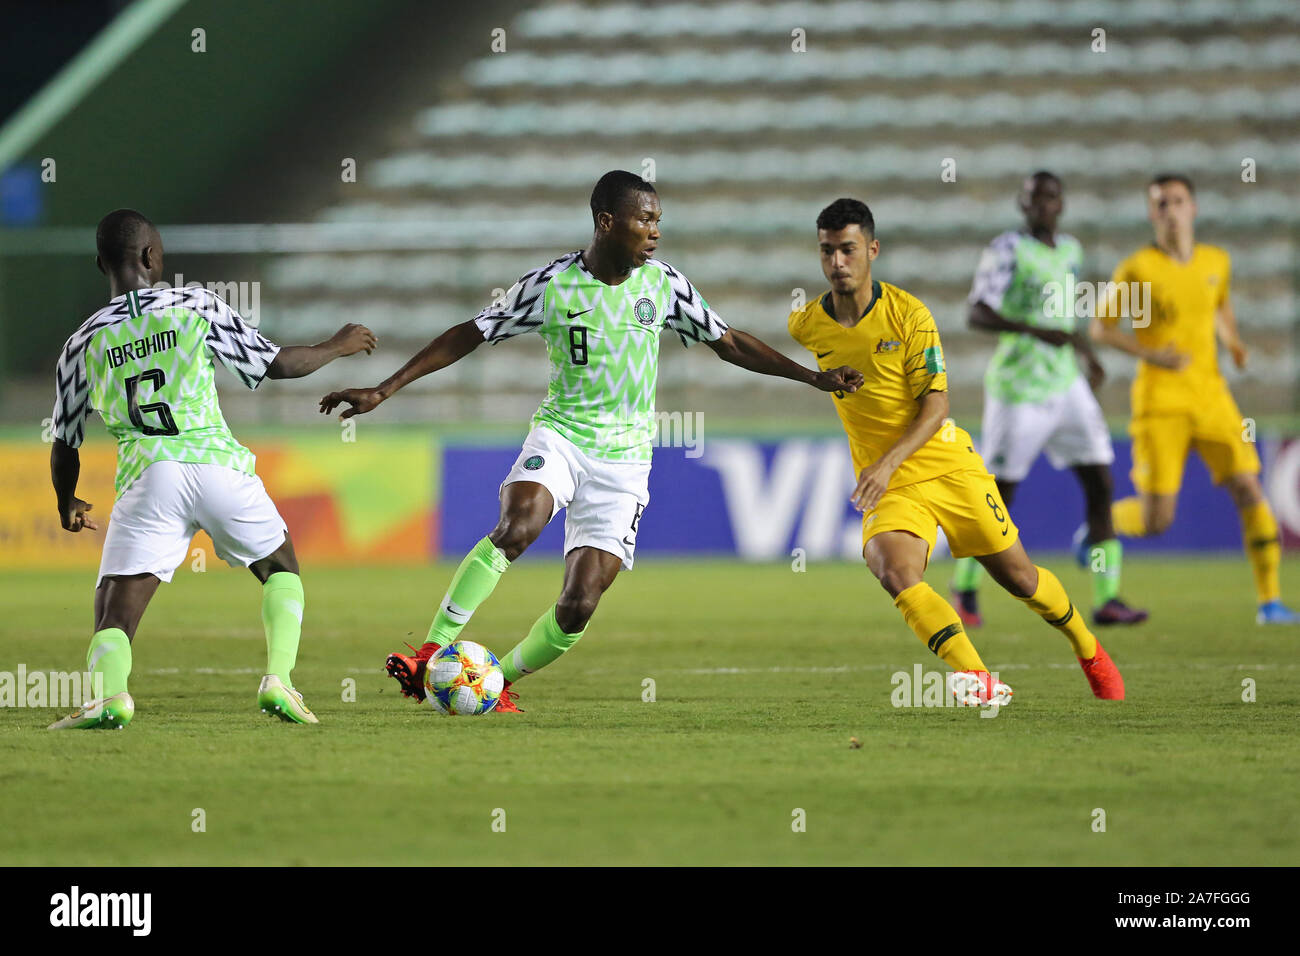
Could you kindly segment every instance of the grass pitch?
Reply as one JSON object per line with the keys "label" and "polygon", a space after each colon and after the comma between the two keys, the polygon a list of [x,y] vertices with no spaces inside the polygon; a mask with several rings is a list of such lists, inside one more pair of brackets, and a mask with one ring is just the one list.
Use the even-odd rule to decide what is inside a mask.
{"label": "grass pitch", "polygon": [[[1244,559],[1130,560],[1124,594],[1153,611],[1151,623],[1100,635],[1127,678],[1127,702],[1094,701],[1064,639],[991,584],[984,590],[985,627],[973,636],[985,659],[1016,691],[1015,701],[994,718],[955,708],[895,708],[891,674],[938,667],[861,565],[813,564],[802,574],[785,567],[642,560],[610,590],[585,639],[563,661],[521,683],[523,715],[450,719],[401,698],[381,669],[385,653],[421,638],[452,569],[306,569],[307,617],[295,682],[323,722],[317,727],[286,726],[257,712],[254,702],[265,655],[257,584],[245,571],[180,572],[158,595],[137,636],[132,684],[137,718],[124,732],[45,732],[59,710],[0,707],[0,864],[766,864],[1294,864],[1300,854],[1293,796],[1300,785],[1298,628],[1258,628],[1253,622],[1253,589]],[[1,585],[0,670],[80,670],[88,635],[93,574],[6,572]],[[464,633],[500,652],[510,647],[556,596],[561,564],[538,556],[518,563]],[[1079,604],[1088,605],[1086,575],[1059,557],[1049,561]],[[1284,592],[1300,597],[1300,564],[1283,568]],[[940,562],[928,578],[943,587],[952,565]],[[1244,679],[1254,680],[1255,702],[1243,702]]]}

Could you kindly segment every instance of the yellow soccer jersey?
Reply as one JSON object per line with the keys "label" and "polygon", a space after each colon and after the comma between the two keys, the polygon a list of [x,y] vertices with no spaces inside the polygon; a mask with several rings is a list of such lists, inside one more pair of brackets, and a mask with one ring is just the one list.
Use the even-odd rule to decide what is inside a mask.
{"label": "yellow soccer jersey", "polygon": [[[874,461],[898,440],[918,412],[917,400],[926,392],[948,390],[943,355],[935,320],[922,301],[894,285],[873,281],[872,300],[857,325],[849,329],[834,321],[830,292],[789,316],[789,330],[794,339],[814,354],[822,370],[848,365],[864,374],[864,385],[855,393],[833,393],[833,401],[848,437],[855,469],[859,471]],[[984,466],[968,434],[950,423],[943,425],[931,439],[904,461],[891,478],[890,489],[967,468]]]}
{"label": "yellow soccer jersey", "polygon": [[1153,245],[1137,251],[1118,265],[1111,281],[1128,289],[1126,308],[1123,293],[1109,296],[1098,305],[1100,319],[1108,324],[1137,316],[1143,288],[1149,288],[1149,298],[1146,302],[1148,325],[1133,329],[1140,345],[1157,349],[1171,346],[1190,357],[1190,363],[1180,372],[1140,362],[1131,397],[1134,417],[1195,409],[1208,387],[1223,388],[1223,381],[1217,361],[1216,312],[1229,296],[1230,260],[1226,251],[1215,246],[1196,244],[1190,261],[1181,264]]}

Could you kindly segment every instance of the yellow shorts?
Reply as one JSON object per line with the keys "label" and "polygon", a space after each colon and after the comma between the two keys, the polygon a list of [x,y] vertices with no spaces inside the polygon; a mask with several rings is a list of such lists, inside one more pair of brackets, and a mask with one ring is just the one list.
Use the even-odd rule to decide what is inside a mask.
{"label": "yellow shorts", "polygon": [[981,556],[1001,552],[1018,541],[1018,529],[1010,518],[992,475],[984,468],[968,468],[889,490],[863,519],[863,545],[877,534],[889,531],[907,531],[927,542],[927,563],[936,543],[936,527],[942,527],[954,557]]}
{"label": "yellow shorts", "polygon": [[1138,491],[1152,494],[1173,495],[1180,490],[1189,449],[1194,446],[1208,468],[1214,484],[1220,484],[1232,475],[1260,472],[1260,461],[1253,441],[1247,436],[1240,411],[1230,393],[1225,388],[1212,390],[1202,406],[1179,413],[1153,413],[1134,418],[1128,427],[1133,440],[1131,477]]}

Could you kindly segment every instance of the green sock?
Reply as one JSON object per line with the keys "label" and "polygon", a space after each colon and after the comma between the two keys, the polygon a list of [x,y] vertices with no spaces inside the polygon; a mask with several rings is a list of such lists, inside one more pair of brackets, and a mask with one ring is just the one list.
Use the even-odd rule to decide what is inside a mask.
{"label": "green sock", "polygon": [[267,673],[279,677],[286,686],[292,687],[291,672],[295,664],[299,644],[304,603],[304,593],[299,575],[288,572],[278,572],[269,576],[263,587],[262,615],[267,645]]}
{"label": "green sock", "polygon": [[513,683],[526,674],[531,674],[554,662],[575,644],[584,634],[585,630],[572,634],[564,633],[556,622],[554,604],[535,622],[526,638],[500,660],[506,680]]}
{"label": "green sock", "polygon": [[983,566],[973,557],[958,558],[955,563],[952,586],[955,591],[973,591],[977,589],[983,573]]}
{"label": "green sock", "polygon": [[1116,537],[1091,544],[1088,549],[1088,557],[1092,586],[1094,607],[1100,607],[1110,600],[1117,597],[1120,589],[1120,580],[1122,561],[1122,544]]}
{"label": "green sock", "polygon": [[483,537],[463,560],[456,571],[431,625],[426,640],[444,646],[454,641],[479,605],[489,597],[503,574],[511,564],[503,552],[494,545],[488,537]]}
{"label": "green sock", "polygon": [[87,653],[87,671],[102,680],[102,697],[107,698],[127,690],[132,663],[131,642],[123,630],[116,628],[108,628],[96,632],[92,637]]}

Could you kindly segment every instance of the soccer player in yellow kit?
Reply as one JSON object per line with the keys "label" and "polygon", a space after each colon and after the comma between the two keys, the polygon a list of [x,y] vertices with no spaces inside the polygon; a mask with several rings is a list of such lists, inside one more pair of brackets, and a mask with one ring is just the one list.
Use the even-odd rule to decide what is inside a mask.
{"label": "soccer player in yellow kit", "polygon": [[[1237,369],[1245,368],[1247,357],[1229,298],[1230,260],[1226,250],[1194,242],[1195,197],[1192,182],[1183,175],[1161,174],[1148,185],[1149,218],[1154,227],[1155,243],[1134,253],[1116,268],[1110,293],[1100,302],[1092,338],[1137,356],[1140,361],[1132,389],[1133,482],[1139,494],[1116,501],[1111,509],[1117,533],[1134,537],[1159,535],[1172,524],[1188,451],[1194,446],[1210,470],[1213,481],[1227,490],[1240,514],[1246,554],[1253,568],[1258,598],[1257,623],[1299,623],[1300,616],[1281,603],[1279,577],[1281,552],[1278,527],[1259,481],[1260,461],[1218,364],[1216,336],[1230,352]],[[1117,324],[1122,317],[1133,318],[1134,333],[1124,332]]]}
{"label": "soccer player in yellow kit", "polygon": [[1090,631],[1053,573],[1030,562],[1000,495],[969,435],[947,418],[949,407],[943,354],[934,318],[920,300],[895,286],[872,279],[871,264],[880,252],[870,209],[857,199],[838,199],[817,216],[822,269],[832,289],[789,316],[791,336],[814,354],[822,369],[845,364],[862,372],[865,383],[854,393],[834,392],[834,402],[848,437],[858,480],[851,499],[863,515],[864,559],[920,640],[956,672],[948,677],[952,693],[962,705],[1008,703],[1012,689],[992,677],[964,631],[955,609],[922,579],[941,526],[956,557],[976,556],[996,582],[1067,636],[1097,698],[1124,699],[1121,673]]}

